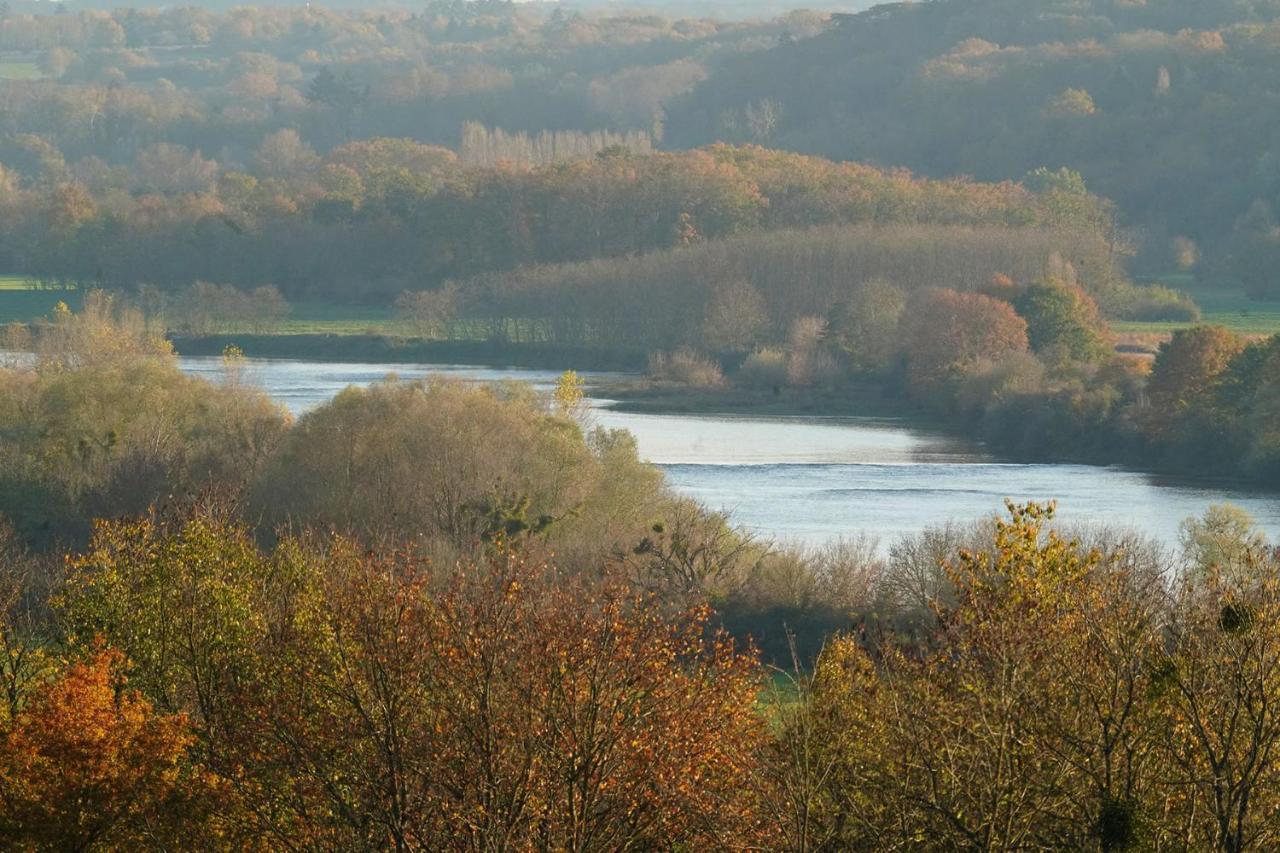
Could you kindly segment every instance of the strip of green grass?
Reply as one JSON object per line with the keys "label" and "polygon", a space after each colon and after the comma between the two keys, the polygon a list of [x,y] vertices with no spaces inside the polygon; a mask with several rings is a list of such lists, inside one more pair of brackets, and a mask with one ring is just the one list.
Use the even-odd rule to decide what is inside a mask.
{"label": "strip of green grass", "polygon": [[[1184,291],[1201,307],[1202,316],[1198,324],[1213,324],[1224,326],[1239,334],[1251,336],[1265,336],[1280,334],[1280,302],[1273,301],[1263,302],[1252,300],[1242,292],[1237,290],[1202,287],[1182,287]],[[1186,328],[1198,323],[1157,321],[1157,322],[1116,321],[1109,324],[1116,333],[1157,334],[1167,334],[1177,329]]]}
{"label": "strip of green grass", "polygon": [[15,61],[13,62],[0,62],[0,79],[17,80],[31,80],[43,78],[44,74],[36,64],[31,62]]}
{"label": "strip of green grass", "polygon": [[307,301],[292,304],[290,314],[273,331],[277,334],[392,335],[404,333],[397,324],[394,312],[390,307],[337,305],[329,303]]}

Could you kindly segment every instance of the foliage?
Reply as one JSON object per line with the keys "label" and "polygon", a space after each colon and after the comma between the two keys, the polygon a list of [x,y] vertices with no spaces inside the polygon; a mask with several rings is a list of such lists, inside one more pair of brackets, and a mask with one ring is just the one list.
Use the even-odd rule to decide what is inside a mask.
{"label": "foliage", "polygon": [[[1,264],[41,278],[128,289],[144,284],[175,294],[207,281],[187,296],[188,315],[205,323],[245,323],[236,296],[273,283],[291,300],[324,299],[350,304],[391,301],[404,290],[434,291],[447,281],[527,266],[630,256],[725,238],[755,230],[803,229],[819,225],[939,225],[1001,229],[1050,228],[1071,233],[1071,244],[1103,237],[1108,242],[1095,272],[1103,278],[1117,247],[1107,235],[1109,217],[1092,195],[1050,189],[1038,193],[1021,184],[931,180],[859,164],[834,162],[751,146],[716,145],[689,151],[617,154],[528,168],[468,165],[448,149],[403,138],[363,137],[311,156],[283,130],[271,134],[253,156],[258,175],[224,167],[168,142],[146,151],[116,179],[104,161],[96,178],[60,174],[54,181],[36,177],[0,192]],[[754,319],[751,300],[728,291],[702,308],[707,316],[742,304]],[[721,275],[712,284],[740,288],[737,275]]]}
{"label": "foliage", "polygon": [[253,477],[289,426],[286,414],[259,391],[235,385],[214,386],[180,372],[165,341],[152,334],[135,312],[113,317],[110,300],[89,295],[82,315],[60,309],[49,322],[36,326],[35,362],[0,372],[0,509],[25,535],[40,540],[83,537],[93,516],[142,510],[161,497],[214,485],[241,486]]}
{"label": "foliage", "polygon": [[655,381],[693,388],[707,389],[723,386],[725,382],[723,371],[716,361],[689,348],[680,348],[670,352],[652,352],[649,359],[648,374]]}
{"label": "foliage", "polygon": [[659,476],[636,458],[633,442],[605,432],[584,434],[572,411],[552,411],[523,386],[479,387],[435,378],[418,382],[385,382],[366,389],[348,388],[328,403],[304,415],[284,439],[256,482],[250,499],[268,523],[293,523],[348,531],[373,541],[415,541],[425,548],[440,547],[453,552],[470,549],[489,530],[492,508],[524,503],[530,520],[547,519],[539,528],[567,559],[638,539],[650,513],[659,511],[667,499]]}
{"label": "foliage", "polygon": [[1008,304],[980,294],[961,294],[950,289],[922,291],[908,308],[902,332],[906,345],[908,375],[912,383],[924,387],[941,383],[983,360],[992,360],[1028,349],[1027,324]]}
{"label": "foliage", "polygon": [[183,716],[158,714],[146,698],[122,685],[123,654],[99,648],[83,660],[70,664],[56,679],[34,689],[17,716],[0,727],[0,799],[6,806],[0,814],[0,840],[18,849],[56,849],[123,848],[153,843],[171,836],[172,823],[190,805],[183,800],[199,794],[204,781],[184,768],[184,759],[193,739]]}
{"label": "foliage", "polygon": [[[716,64],[689,94],[668,105],[665,143],[683,147],[718,140],[744,142],[752,138],[745,116],[750,106],[768,99],[780,106],[770,145],[842,159],[894,163],[934,176],[962,174],[990,180],[1057,174],[1063,166],[1096,193],[1115,202],[1120,221],[1130,227],[1143,271],[1163,274],[1181,260],[1180,240],[1190,240],[1202,249],[1197,271],[1208,285],[1242,281],[1259,297],[1275,293],[1277,157],[1270,143],[1277,130],[1273,116],[1257,108],[1278,98],[1270,71],[1276,53],[1277,6],[1272,2],[1131,2],[1054,0],[1025,5],[998,0],[898,5],[872,13],[836,17],[822,32],[801,42],[785,42]],[[1078,206],[1070,191],[1053,193],[1067,211]],[[1213,155],[1226,143],[1233,154],[1230,164]]]}
{"label": "foliage", "polygon": [[577,846],[586,850],[679,843],[733,845],[759,839],[750,775],[766,732],[753,704],[760,678],[755,663],[723,635],[708,632],[704,607],[671,614],[620,582],[570,578],[553,567],[498,544],[483,559],[440,572],[405,551],[371,554],[339,539],[282,540],[271,555],[256,550],[242,526],[199,508],[166,521],[103,523],[90,553],[79,563],[64,605],[78,631],[95,631],[137,655],[136,677],[150,695],[191,712],[203,769],[236,788],[217,802],[215,818],[235,838],[277,838],[286,843],[345,847],[431,847],[451,843]]}
{"label": "foliage", "polygon": [[1038,353],[1084,361],[1098,361],[1105,357],[1109,349],[1105,340],[1106,330],[1099,315],[1096,303],[1079,287],[1052,280],[1030,284],[1012,303],[1019,314],[1027,321],[1029,342],[1032,349]]}
{"label": "foliage", "polygon": [[1276,626],[1256,619],[1278,601],[1266,556],[1253,552],[1251,581],[1224,584],[1213,571],[1170,600],[1156,574],[1140,573],[1115,550],[1087,550],[1047,526],[1053,509],[1035,505],[1016,507],[996,526],[991,551],[964,554],[944,566],[951,595],[932,599],[937,621],[915,643],[900,635],[847,635],[828,644],[810,681],[801,684],[800,706],[780,710],[779,759],[781,822],[806,847],[957,849],[1028,847],[1118,850],[1182,844],[1224,850],[1265,849],[1271,842],[1272,745],[1278,731],[1273,714]]}
{"label": "foliage", "polygon": [[1147,390],[1157,429],[1174,422],[1203,400],[1217,377],[1226,370],[1230,362],[1244,347],[1240,338],[1224,328],[1213,326],[1200,326],[1187,330],[1176,331],[1169,342],[1161,346],[1154,363]]}

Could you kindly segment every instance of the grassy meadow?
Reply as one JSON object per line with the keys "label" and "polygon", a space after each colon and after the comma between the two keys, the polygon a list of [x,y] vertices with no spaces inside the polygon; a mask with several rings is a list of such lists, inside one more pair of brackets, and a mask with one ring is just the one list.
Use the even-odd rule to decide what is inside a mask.
{"label": "grassy meadow", "polygon": [[0,61],[0,79],[7,80],[30,80],[39,79],[45,76],[43,72],[35,63],[27,61]]}
{"label": "grassy meadow", "polygon": [[74,310],[79,308],[81,300],[81,292],[74,290],[52,289],[41,288],[27,278],[20,276],[0,276],[0,324],[18,322],[25,323],[49,314],[59,301],[64,301]]}
{"label": "grassy meadow", "polygon": [[1157,321],[1153,322],[1127,321],[1112,321],[1109,326],[1119,335],[1153,335],[1166,336],[1174,330],[1200,324],[1220,325],[1244,336],[1269,336],[1280,332],[1280,301],[1259,301],[1250,299],[1242,290],[1228,287],[1214,287],[1198,282],[1191,275],[1163,276],[1158,282],[1182,291],[1191,297],[1201,309],[1202,317],[1198,323]]}

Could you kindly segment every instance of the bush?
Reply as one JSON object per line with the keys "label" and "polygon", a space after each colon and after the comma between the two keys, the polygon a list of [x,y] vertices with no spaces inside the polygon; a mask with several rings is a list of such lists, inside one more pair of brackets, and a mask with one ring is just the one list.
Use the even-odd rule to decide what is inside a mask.
{"label": "bush", "polygon": [[650,377],[657,381],[675,384],[693,388],[711,388],[722,387],[725,383],[723,372],[718,363],[688,348],[680,348],[669,353],[663,352],[656,352],[650,355],[648,372]]}
{"label": "bush", "polygon": [[786,385],[788,381],[787,354],[778,348],[763,348],[755,351],[747,357],[734,375],[734,379],[737,384],[749,387],[769,387],[776,388]]}
{"label": "bush", "polygon": [[1197,322],[1201,317],[1201,311],[1190,297],[1174,289],[1161,285],[1152,285],[1144,287],[1134,288],[1132,297],[1117,309],[1117,314],[1120,319],[1126,320],[1152,322]]}

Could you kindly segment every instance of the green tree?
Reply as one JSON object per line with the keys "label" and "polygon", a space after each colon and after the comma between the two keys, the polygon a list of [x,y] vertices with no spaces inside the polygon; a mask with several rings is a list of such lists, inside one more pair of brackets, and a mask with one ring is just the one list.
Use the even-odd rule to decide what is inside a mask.
{"label": "green tree", "polygon": [[1091,362],[1099,361],[1107,355],[1110,349],[1105,339],[1106,329],[1095,302],[1082,288],[1051,279],[1034,283],[1025,287],[1013,302],[1015,309],[1027,321],[1029,342],[1032,349],[1043,357]]}

